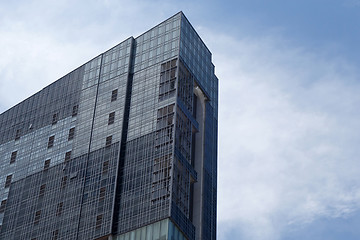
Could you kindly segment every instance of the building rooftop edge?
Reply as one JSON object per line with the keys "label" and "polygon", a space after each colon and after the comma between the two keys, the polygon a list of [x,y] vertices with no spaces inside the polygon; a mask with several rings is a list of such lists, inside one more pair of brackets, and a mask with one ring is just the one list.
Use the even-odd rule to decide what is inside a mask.
{"label": "building rooftop edge", "polygon": [[15,107],[24,102],[33,96],[37,94],[49,86],[53,84],[61,79],[67,75],[70,74],[88,63],[107,52],[125,42],[129,40],[130,39],[136,39],[140,37],[150,31],[169,20],[169,19],[173,18],[178,15],[183,16],[187,22],[192,28],[199,38],[210,54],[212,56],[211,52],[206,45],[194,28],[183,12],[184,11],[180,11],[175,14],[161,22],[156,25],[148,30],[139,35],[135,38],[132,36],[129,37],[112,47],[103,52],[102,52],[74,69],[50,83],[26,98],[4,111],[5,112],[0,113],[0,116],[4,114],[8,111]]}

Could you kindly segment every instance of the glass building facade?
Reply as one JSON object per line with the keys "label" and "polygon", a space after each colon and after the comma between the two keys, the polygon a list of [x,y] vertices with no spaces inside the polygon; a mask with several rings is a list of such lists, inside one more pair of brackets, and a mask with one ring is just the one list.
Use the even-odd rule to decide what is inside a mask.
{"label": "glass building facade", "polygon": [[160,240],[197,239],[216,240],[217,146],[218,80],[215,75],[210,52],[182,12],[175,15],[136,38],[131,37],[86,63],[0,115],[0,158],[1,162],[0,177],[0,239],[38,239]]}

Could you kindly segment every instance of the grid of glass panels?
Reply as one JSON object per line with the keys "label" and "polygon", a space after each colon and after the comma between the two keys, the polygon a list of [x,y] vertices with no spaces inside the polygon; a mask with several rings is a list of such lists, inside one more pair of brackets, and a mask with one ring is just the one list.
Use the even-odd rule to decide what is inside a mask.
{"label": "grid of glass panels", "polygon": [[[154,221],[168,217],[169,213],[169,199],[153,202],[152,199],[152,193],[153,187],[152,183],[153,167],[153,162],[156,157],[164,152],[159,153],[155,148],[155,134],[152,133],[133,140],[127,143],[125,159],[124,165],[120,173],[123,180],[122,182],[121,197],[119,202],[120,206],[118,225],[119,233],[122,233],[148,224]],[[171,153],[171,147],[168,147],[166,152],[167,154]]]}
{"label": "grid of glass panels", "polygon": [[190,72],[194,76],[194,80],[206,95],[207,99],[205,106],[204,147],[204,156],[202,166],[199,170],[200,178],[202,182],[201,186],[205,194],[202,198],[197,200],[202,201],[202,217],[201,215],[202,232],[197,232],[197,238],[199,235],[203,239],[216,239],[216,209],[217,175],[217,130],[218,96],[218,80],[214,73],[214,66],[211,61],[211,54],[194,29],[184,15],[182,15],[181,28],[181,34],[180,51],[179,55],[185,66]]}
{"label": "grid of glass panels", "polygon": [[107,51],[103,54],[103,61],[101,67],[101,76],[100,80],[101,82],[106,81],[115,77],[123,74],[127,74],[129,71],[130,61],[131,55],[130,57],[131,51],[133,38],[130,38]]}
{"label": "grid of glass panels", "polygon": [[[103,148],[88,155],[84,155],[71,160],[63,164],[58,164],[43,171],[29,176],[12,184],[6,204],[4,223],[0,235],[0,239],[51,239],[55,230],[59,239],[92,239],[106,235],[111,233],[111,224],[112,215],[115,174],[119,151],[119,143],[115,143],[110,148]],[[99,216],[101,216],[101,222],[97,221]]]}
{"label": "grid of glass panels", "polygon": [[[170,183],[173,146],[173,142],[172,138],[174,129],[174,122],[173,122],[175,107],[174,108],[175,96],[159,101],[161,82],[161,64],[134,73],[132,89],[131,101],[126,149],[126,154],[124,160],[124,165],[120,172],[123,180],[120,195],[119,220],[118,225],[119,233],[143,226],[152,222],[169,216],[170,212],[170,194],[171,190]],[[168,61],[169,68],[176,67],[176,59]],[[173,65],[169,64],[174,61]],[[166,61],[163,65],[167,65]]]}
{"label": "grid of glass panels", "polygon": [[165,219],[158,222],[151,224],[123,234],[113,237],[112,240],[185,240],[187,239],[183,234],[176,226],[172,221],[168,219]]}
{"label": "grid of glass panels", "polygon": [[[84,68],[80,67],[19,104],[0,115],[0,157],[2,166],[0,170],[0,201],[8,203],[8,194],[12,183],[43,170],[46,160],[49,166],[53,166],[63,161],[65,152],[72,148],[72,141],[68,141],[67,137],[69,129],[75,126],[77,118],[72,116],[73,111],[73,107],[78,105],[79,101],[79,93],[81,90],[81,81],[77,80],[83,77]],[[12,175],[8,187],[4,187],[6,177]],[[52,146],[48,148],[48,141],[51,136],[53,136]],[[11,159],[11,153],[17,151],[16,159]],[[0,213],[0,226],[3,222],[4,213]],[[6,209],[7,204],[3,207]]]}
{"label": "grid of glass panels", "polygon": [[211,60],[211,53],[201,39],[184,15],[182,15],[181,22],[181,34],[180,51],[179,55],[186,65],[194,75],[197,80],[199,85],[204,89],[206,93],[210,98],[210,104],[215,110],[217,119],[218,90],[218,80],[214,73],[214,66]]}
{"label": "grid of glass panels", "polygon": [[158,85],[159,71],[158,73],[159,66],[153,66],[141,71],[134,74],[133,78],[131,99],[129,117],[128,127],[127,140],[130,141],[136,138],[150,133],[154,131],[156,122],[156,114],[157,102],[156,98],[158,95]]}
{"label": "grid of glass panels", "polygon": [[[117,76],[109,80],[100,82],[98,86],[94,121],[92,131],[92,135],[90,151],[93,151],[101,148],[105,146],[105,141],[108,136],[112,136],[112,142],[117,142],[121,140],[122,127],[125,103],[125,98],[127,83],[127,74],[123,75]],[[112,91],[117,89],[118,95],[117,99],[115,101],[111,101]],[[113,124],[108,125],[109,117],[109,113],[114,113],[114,120]]]}
{"label": "grid of glass panels", "polygon": [[136,38],[136,46],[134,66],[134,72],[137,72],[150,66],[166,61],[177,56],[179,52],[180,28],[181,14],[179,13],[165,21]]}
{"label": "grid of glass panels", "polygon": [[[79,207],[81,203],[81,194],[80,194],[83,178],[85,172],[81,171],[84,167],[85,159],[80,157],[74,161],[70,162],[68,166],[56,165],[44,171],[33,174],[23,179],[13,183],[10,189],[4,216],[4,223],[0,235],[0,239],[30,239],[34,238],[43,239],[51,239],[53,231],[60,230],[62,236],[65,232],[69,239],[76,237],[77,231],[77,224],[79,216]],[[66,179],[65,184],[63,179]]]}

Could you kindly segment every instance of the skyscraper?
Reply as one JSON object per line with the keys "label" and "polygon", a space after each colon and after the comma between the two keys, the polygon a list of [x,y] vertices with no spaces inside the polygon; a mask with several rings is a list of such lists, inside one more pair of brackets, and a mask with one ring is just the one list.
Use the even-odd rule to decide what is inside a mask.
{"label": "skyscraper", "polygon": [[86,63],[0,115],[0,157],[1,161],[0,184],[0,239],[102,239],[130,240],[201,239],[216,240],[217,147],[218,80],[215,75],[210,52],[181,11],[175,15],[136,38],[131,37]]}

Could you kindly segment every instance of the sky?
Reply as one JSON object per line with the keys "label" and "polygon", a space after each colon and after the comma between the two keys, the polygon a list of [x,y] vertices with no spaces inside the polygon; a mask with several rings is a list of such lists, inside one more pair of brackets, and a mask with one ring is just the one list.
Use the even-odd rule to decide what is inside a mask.
{"label": "sky", "polygon": [[137,36],[178,12],[183,11],[212,53],[216,74],[219,79],[219,144],[218,169],[218,239],[275,240],[324,240],[360,240],[360,93],[360,0],[304,0],[244,1],[160,0],[146,1],[140,0],[126,1],[118,0],[80,1],[24,0],[10,1],[0,0],[0,112],[3,112],[84,63],[130,36]]}

